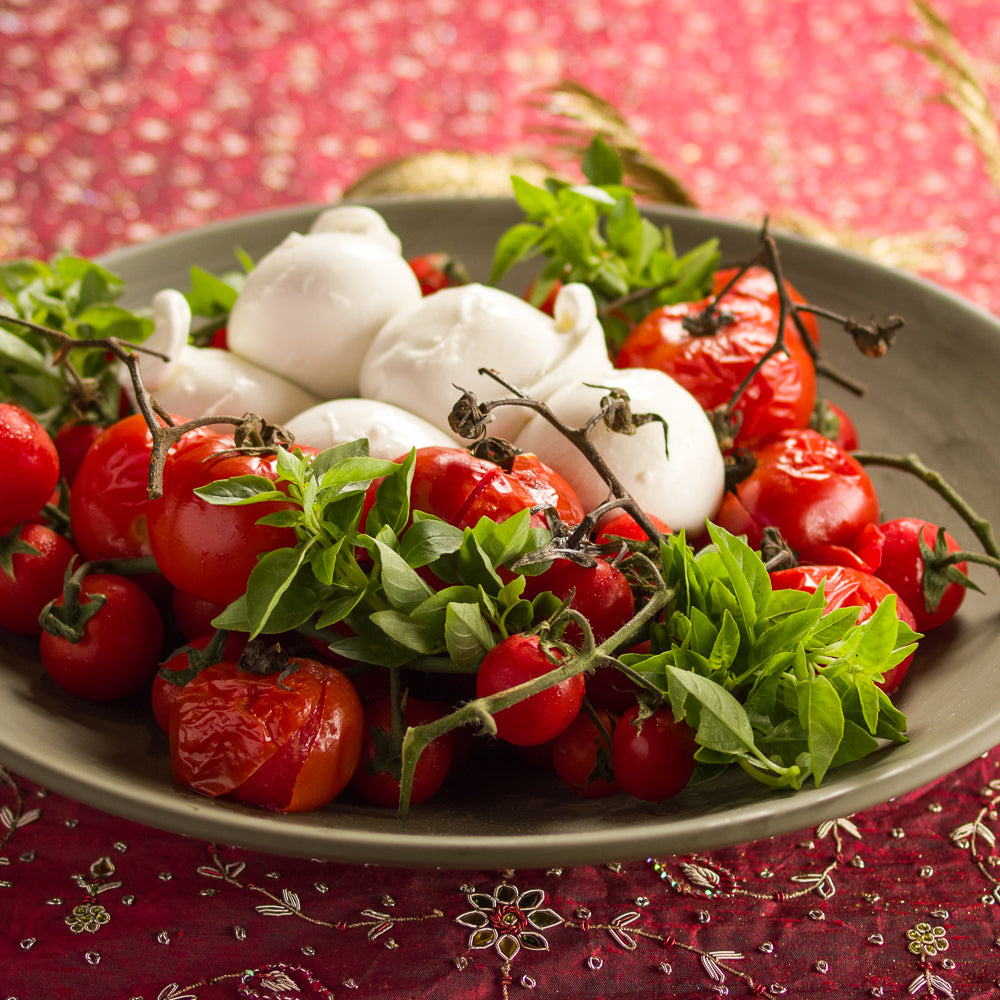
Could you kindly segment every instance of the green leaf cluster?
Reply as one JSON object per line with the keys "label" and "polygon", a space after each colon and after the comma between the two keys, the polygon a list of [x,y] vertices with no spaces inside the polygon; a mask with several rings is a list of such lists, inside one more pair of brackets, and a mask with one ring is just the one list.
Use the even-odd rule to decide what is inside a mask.
{"label": "green leaf cluster", "polygon": [[695,554],[682,535],[667,538],[661,550],[664,580],[676,590],[675,602],[664,622],[654,628],[650,655],[622,657],[624,663],[639,672],[666,694],[676,718],[688,720],[698,741],[696,780],[708,778],[734,762],[759,781],[777,787],[798,789],[810,776],[818,786],[829,769],[869,755],[885,741],[905,742],[906,719],[875,682],[914,651],[917,634],[897,618],[894,598],[886,599],[866,622],[857,624],[858,608],[844,608],[825,614],[822,587],[812,594],[791,590],[772,590],[764,562],[742,539],[709,524],[711,544]]}
{"label": "green leaf cluster", "polygon": [[49,262],[28,258],[0,262],[0,396],[28,408],[48,429],[55,429],[73,414],[73,395],[67,393],[67,385],[75,381],[95,380],[102,417],[109,421],[118,417],[117,361],[110,360],[102,348],[72,350],[65,362],[73,371],[61,371],[54,363],[56,345],[51,339],[16,324],[3,322],[3,315],[21,318],[80,340],[114,337],[140,344],[152,331],[152,320],[116,304],[125,288],[121,279],[97,263],[69,254],[58,254]]}
{"label": "green leaf cluster", "polygon": [[225,326],[238,294],[242,290],[247,275],[254,265],[252,259],[242,251],[237,250],[237,257],[242,267],[241,271],[230,271],[217,275],[196,265],[190,268],[191,288],[184,294],[194,318],[189,340],[196,346],[207,346],[216,332]]}
{"label": "green leaf cluster", "polygon": [[[251,574],[246,592],[215,619],[214,626],[261,635],[298,629],[324,639],[336,653],[356,661],[390,668],[410,665],[428,670],[473,671],[500,637],[529,629],[557,609],[559,603],[549,594],[524,600],[525,578],[499,569],[549,541],[549,531],[532,526],[528,509],[498,524],[485,517],[473,528],[460,529],[425,513],[410,511],[409,494],[415,454],[400,463],[369,457],[366,438],[327,449],[311,459],[283,449],[278,452],[278,482],[253,475],[218,481],[195,490],[208,503],[233,506],[282,500],[286,508],[263,516],[259,522],[294,529],[297,544],[263,554]],[[367,492],[379,480],[370,509],[365,512]],[[329,630],[343,622],[345,636]]]}
{"label": "green leaf cluster", "polygon": [[712,238],[678,257],[669,228],[657,226],[640,214],[632,190],[623,184],[623,166],[617,153],[599,136],[594,139],[583,157],[582,168],[587,184],[575,184],[549,177],[542,188],[515,176],[512,180],[515,196],[526,218],[503,233],[495,249],[490,279],[495,284],[514,264],[543,255],[546,261],[532,292],[532,301],[537,305],[544,301],[556,281],[585,283],[592,289],[610,347],[619,347],[627,332],[628,320],[637,321],[657,306],[695,299],[707,294],[719,259],[718,242]]}

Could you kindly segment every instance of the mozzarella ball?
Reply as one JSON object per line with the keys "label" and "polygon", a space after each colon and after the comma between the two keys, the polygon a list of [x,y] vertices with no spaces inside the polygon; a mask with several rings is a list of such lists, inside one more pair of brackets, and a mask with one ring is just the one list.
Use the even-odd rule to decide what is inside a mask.
{"label": "mozzarella ball", "polygon": [[[448,415],[464,389],[472,390],[481,402],[511,396],[510,392],[490,377],[478,373],[479,367],[491,369],[529,397],[546,390],[557,372],[561,378],[578,372],[612,370],[592,294],[585,286],[571,284],[562,289],[552,318],[511,293],[475,283],[438,291],[394,315],[377,334],[361,367],[361,395],[407,408],[440,428],[448,430]],[[529,411],[521,406],[495,409],[489,434],[511,438],[527,419]]]}
{"label": "mozzarella ball", "polygon": [[359,231],[353,205],[351,213],[339,216],[346,229],[338,229],[336,212],[327,213],[318,220],[319,230],[308,234],[292,233],[253,268],[235,302],[228,323],[228,345],[233,353],[296,382],[322,400],[358,395],[360,365],[375,334],[392,315],[421,299],[420,284],[406,260],[400,255],[396,238],[383,225],[374,232]]}
{"label": "mozzarella ball", "polygon": [[287,421],[284,425],[294,436],[296,443],[323,449],[362,438],[368,438],[370,456],[393,460],[405,454],[412,448],[430,446],[451,446],[455,443],[450,436],[421,418],[392,404],[360,398],[344,398],[321,403]]}
{"label": "mozzarella ball", "polygon": [[[620,369],[585,380],[598,385],[597,389],[577,380],[566,382],[546,399],[553,412],[570,427],[583,426],[598,410],[609,387],[624,389],[629,395],[632,414],[657,413],[668,422],[669,458],[665,444],[663,424],[656,420],[639,428],[633,436],[610,431],[601,423],[592,431],[592,440],[614,474],[646,512],[662,518],[673,530],[701,531],[720,504],[724,488],[724,463],[710,421],[695,398],[663,372],[654,369]],[[534,452],[573,485],[586,509],[593,509],[607,498],[608,487],[581,452],[543,418],[533,414],[513,442],[522,450]]]}

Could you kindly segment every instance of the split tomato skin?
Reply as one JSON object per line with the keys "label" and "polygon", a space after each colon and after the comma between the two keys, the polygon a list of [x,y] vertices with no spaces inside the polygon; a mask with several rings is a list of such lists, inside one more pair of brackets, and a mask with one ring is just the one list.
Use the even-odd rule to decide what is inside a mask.
{"label": "split tomato skin", "polygon": [[[750,268],[721,299],[717,309],[729,319],[713,333],[695,334],[685,329],[684,320],[702,313],[737,272],[735,268],[718,271],[712,295],[703,300],[659,307],[642,320],[626,338],[615,361],[618,368],[645,367],[663,370],[695,397],[703,409],[710,412],[726,406],[757,363],[774,344],[778,331],[779,303],[773,276],[763,268]],[[806,427],[810,421],[817,398],[815,363],[794,323],[788,319],[785,332],[786,352],[779,351],[767,360],[754,377],[734,407],[741,421],[735,436],[735,445],[751,448],[761,445],[782,431]],[[801,315],[812,340],[819,340],[813,316]],[[801,303],[803,298],[789,287],[792,298]]]}
{"label": "split tomato skin", "polygon": [[[499,739],[520,746],[534,746],[548,742],[568,727],[581,708],[585,689],[583,674],[571,677],[494,714]],[[483,698],[544,675],[556,667],[563,656],[558,650],[551,651],[556,663],[549,659],[537,635],[517,634],[503,640],[488,653],[480,666],[476,681],[476,697]]]}
{"label": "split tomato skin", "polygon": [[[78,697],[96,701],[116,700],[135,693],[150,684],[159,663],[164,634],[162,620],[155,604],[143,588],[130,579],[112,574],[94,574],[82,580],[80,602],[86,605],[99,595],[106,598],[104,605],[86,623],[82,639],[77,644],[62,636],[43,631],[40,638],[40,652],[43,665],[53,681],[64,690]],[[63,604],[62,594],[55,601],[56,607]]]}
{"label": "split tomato skin", "polygon": [[258,519],[277,511],[294,509],[291,502],[274,501],[242,506],[215,506],[194,494],[195,488],[232,477],[250,475],[277,480],[277,467],[274,455],[232,454],[234,439],[225,435],[213,435],[168,456],[164,469],[163,496],[148,502],[148,531],[151,550],[163,575],[175,587],[205,601],[227,605],[245,593],[248,578],[261,554],[279,548],[295,546],[296,536],[292,529],[257,524]]}
{"label": "split tomato skin", "polygon": [[684,720],[676,721],[670,708],[660,709],[640,720],[640,707],[637,703],[623,713],[612,735],[611,760],[613,770],[623,790],[637,798],[647,801],[662,802],[678,794],[690,781],[695,769],[694,755],[697,749],[693,730]]}
{"label": "split tomato skin", "polygon": [[[886,583],[874,575],[855,568],[838,565],[802,565],[770,573],[772,589],[792,589],[812,593],[822,585],[826,602],[824,611],[828,612],[843,607],[859,607],[857,623],[862,623],[872,616],[883,601],[891,596],[896,596],[896,616],[914,631],[918,631],[916,618],[907,603]],[[890,695],[897,689],[912,663],[912,654],[887,672],[877,686]]]}
{"label": "split tomato skin", "polygon": [[879,501],[873,483],[859,462],[829,439],[809,428],[785,432],[753,454],[757,464],[753,472],[727,493],[713,521],[734,534],[745,534],[751,547],[759,549],[766,526],[776,528],[802,561],[833,562],[834,547],[850,551],[843,558],[853,562],[859,553],[871,552],[871,560],[879,558],[878,538],[866,529],[880,521]]}
{"label": "split tomato skin", "polygon": [[54,441],[38,421],[27,410],[13,403],[0,403],[0,535],[6,535],[19,525],[36,517],[51,497],[59,478],[59,457]]}
{"label": "split tomato skin", "polygon": [[[925,632],[941,626],[955,615],[964,600],[967,587],[951,581],[944,589],[937,607],[933,610],[927,609],[922,581],[927,567],[920,549],[920,538],[933,552],[939,528],[933,523],[915,517],[905,517],[884,522],[881,526],[884,536],[883,559],[875,574],[898,593],[913,613],[918,631]],[[961,545],[946,531],[944,536],[948,553],[961,551]],[[964,575],[968,568],[966,562],[958,562],[954,568]]]}
{"label": "split tomato skin", "polygon": [[22,526],[18,533],[19,541],[33,547],[37,552],[17,552],[12,557],[13,577],[0,566],[0,628],[22,635],[36,636],[41,633],[39,617],[44,607],[61,593],[66,570],[76,553],[75,549],[65,538],[46,526],[29,523]]}
{"label": "split tomato skin", "polygon": [[179,692],[170,712],[171,766],[177,781],[209,797],[226,796],[250,805],[276,812],[301,812],[319,809],[337,796],[350,781],[361,755],[363,710],[357,693],[344,673],[308,658],[288,658],[288,670],[263,675],[242,670],[237,662],[228,661],[207,668]]}
{"label": "split tomato skin", "polygon": [[[364,712],[364,731],[361,759],[352,779],[352,786],[367,802],[386,807],[398,807],[400,795],[400,781],[386,769],[376,770],[379,744],[388,739],[392,725],[392,700],[388,697],[382,697],[366,705]],[[427,745],[418,759],[414,773],[409,802],[412,806],[426,801],[441,787],[450,769],[453,757],[453,740],[451,732],[445,732]],[[405,725],[416,726],[434,722],[449,712],[448,705],[407,697],[404,709]]]}

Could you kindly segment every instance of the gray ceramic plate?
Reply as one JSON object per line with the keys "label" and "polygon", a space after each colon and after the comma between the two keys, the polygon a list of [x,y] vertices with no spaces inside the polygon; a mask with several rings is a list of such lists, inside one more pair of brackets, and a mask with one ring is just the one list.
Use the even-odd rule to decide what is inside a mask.
{"label": "gray ceramic plate", "polygon": [[[70,797],[132,820],[196,837],[295,856],[407,866],[486,867],[592,863],[703,850],[792,831],[864,809],[933,781],[1000,742],[1000,691],[995,683],[1000,662],[1000,587],[993,573],[975,573],[988,593],[969,597],[958,620],[926,638],[897,701],[909,717],[911,741],[832,774],[822,787],[793,794],[771,792],[736,773],[690,790],[664,805],[646,805],[623,795],[600,801],[581,800],[528,768],[484,773],[421,808],[404,824],[389,814],[344,799],[313,815],[275,816],[192,795],[171,781],[166,744],[143,703],[99,707],[62,695],[46,678],[31,645],[7,639],[0,676],[0,758],[15,771]],[[848,404],[859,425],[864,448],[901,452],[914,451],[958,484],[976,509],[993,520],[1000,512],[1000,447],[995,379],[1000,366],[1000,322],[932,285],[849,254],[793,238],[781,241],[787,275],[813,302],[864,319],[874,312],[902,314],[908,325],[886,359],[865,362],[843,335],[826,332],[828,358],[869,383],[869,395]],[[234,266],[234,246],[259,257],[292,230],[307,227],[318,208],[293,209],[227,222],[111,254],[106,259],[128,282],[131,305],[147,303],[158,288],[185,285],[190,264],[223,270]],[[482,279],[498,234],[518,217],[511,200],[440,200],[383,201],[378,205],[410,254],[443,249],[458,254]],[[757,242],[754,228],[691,213],[657,211],[654,218],[671,225],[680,249],[717,234],[728,260],[749,256]],[[886,512],[941,516],[941,507],[927,490],[894,472],[877,478]]]}

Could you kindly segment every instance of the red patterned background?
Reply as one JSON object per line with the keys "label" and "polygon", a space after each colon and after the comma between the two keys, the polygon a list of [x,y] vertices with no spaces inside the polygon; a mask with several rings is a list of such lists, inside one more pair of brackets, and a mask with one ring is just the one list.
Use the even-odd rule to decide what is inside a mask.
{"label": "red patterned background", "polygon": [[[47,255],[68,244],[87,255],[262,208],[335,199],[369,169],[399,156],[443,149],[495,154],[544,152],[530,95],[561,77],[577,80],[616,106],[708,212],[755,220],[766,214],[921,272],[992,310],[999,310],[997,129],[985,108],[978,137],[960,111],[939,97],[947,83],[940,65],[909,45],[932,37],[928,15],[904,0],[642,2],[638,0],[371,0],[304,0],[290,5],[271,0],[3,0],[0,11],[0,256]],[[994,847],[1000,755],[996,750],[920,791],[838,822],[697,857],[532,871],[416,871],[310,862],[209,845],[119,821],[0,770],[0,1000],[220,1000],[238,997],[628,997],[693,996],[986,998],[1000,995],[1000,896]],[[940,0],[935,6],[990,93],[1000,66],[1000,10],[985,0]],[[479,912],[508,914],[508,932],[474,937]]]}

